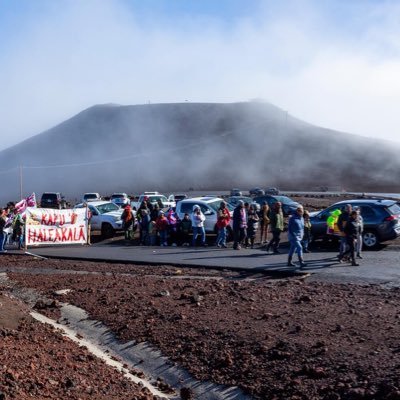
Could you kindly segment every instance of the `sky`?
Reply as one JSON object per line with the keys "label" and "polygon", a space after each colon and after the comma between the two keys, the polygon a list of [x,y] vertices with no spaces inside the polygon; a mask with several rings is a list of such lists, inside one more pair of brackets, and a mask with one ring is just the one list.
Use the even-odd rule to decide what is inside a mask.
{"label": "sky", "polygon": [[400,141],[400,114],[397,109],[400,102],[400,1],[371,0],[81,0],[0,0],[0,150],[18,143],[51,127],[95,104],[114,103],[126,105],[167,102],[227,102],[263,100],[278,106],[293,116],[319,126],[365,136]]}

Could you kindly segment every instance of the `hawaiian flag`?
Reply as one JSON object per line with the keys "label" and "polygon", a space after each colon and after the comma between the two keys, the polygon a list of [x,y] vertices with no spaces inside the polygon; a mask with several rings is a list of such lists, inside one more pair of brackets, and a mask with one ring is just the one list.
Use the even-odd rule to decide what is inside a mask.
{"label": "hawaiian flag", "polygon": [[23,199],[15,205],[15,210],[16,210],[18,214],[20,214],[24,213],[27,207],[36,207],[36,198],[35,193],[33,193],[25,199]]}

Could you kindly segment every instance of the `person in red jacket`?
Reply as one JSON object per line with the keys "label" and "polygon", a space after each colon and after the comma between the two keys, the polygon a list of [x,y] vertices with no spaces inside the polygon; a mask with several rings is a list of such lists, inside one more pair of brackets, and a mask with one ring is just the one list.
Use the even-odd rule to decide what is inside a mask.
{"label": "person in red jacket", "polygon": [[217,215],[217,221],[216,225],[218,230],[218,233],[216,241],[216,246],[220,248],[222,247],[224,248],[228,247],[226,246],[227,226],[229,225],[231,217],[230,218],[230,213],[224,201],[222,201],[218,210]]}
{"label": "person in red jacket", "polygon": [[156,221],[156,229],[159,235],[160,239],[160,245],[162,246],[166,246],[168,245],[167,240],[167,235],[169,223],[163,211],[160,211],[158,217]]}

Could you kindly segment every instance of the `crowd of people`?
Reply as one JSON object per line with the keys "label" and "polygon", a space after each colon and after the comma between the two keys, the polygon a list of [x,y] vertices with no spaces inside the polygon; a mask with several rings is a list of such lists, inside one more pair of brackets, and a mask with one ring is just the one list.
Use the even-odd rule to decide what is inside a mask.
{"label": "crowd of people", "polygon": [[[215,244],[218,248],[227,248],[227,239],[232,233],[233,239],[233,250],[239,250],[243,247],[253,249],[257,242],[269,253],[280,254],[281,235],[286,229],[290,246],[288,256],[287,266],[295,267],[293,256],[297,254],[300,268],[304,268],[306,264],[302,255],[310,252],[309,246],[311,239],[311,224],[309,212],[300,205],[287,221],[284,216],[281,203],[277,202],[270,208],[266,201],[260,208],[254,203],[247,203],[239,201],[231,216],[226,203],[222,201],[217,212],[217,221],[216,225],[217,233]],[[173,207],[164,212],[157,204],[152,204],[145,198],[137,211],[127,206],[121,216],[124,224],[125,238],[128,242],[132,241],[135,229],[139,231],[139,245],[182,246],[207,246],[204,222],[206,218],[198,205],[194,206],[191,214],[186,213],[180,220]],[[340,233],[340,252],[338,256],[339,262],[351,261],[352,265],[357,266],[356,257],[361,258],[363,222],[359,210],[353,210],[349,204],[339,218],[338,225]]]}
{"label": "crowd of people", "polygon": [[[217,233],[215,244],[218,248],[227,248],[227,240],[229,236],[233,235],[233,250],[239,250],[243,247],[253,249],[257,242],[269,253],[280,254],[280,248],[281,235],[287,228],[287,235],[290,246],[288,255],[287,266],[296,267],[293,261],[293,255],[297,254],[300,269],[306,266],[303,255],[309,252],[309,244],[311,240],[311,224],[309,212],[300,205],[287,221],[284,216],[281,203],[276,201],[271,208],[266,202],[260,207],[255,203],[247,203],[239,201],[233,212],[232,217],[226,203],[222,201],[217,212],[217,221],[216,225]],[[135,233],[138,229],[140,245],[153,246],[207,246],[204,224],[206,218],[198,205],[194,206],[191,214],[186,213],[181,220],[173,207],[163,211],[158,203],[153,204],[145,197],[138,209],[132,209],[129,204],[125,207],[121,217],[126,241],[130,244],[134,239]],[[352,209],[352,205],[346,205],[345,210],[338,216],[337,225],[340,238],[340,249],[337,260],[342,263],[349,261],[354,266],[358,266],[356,258],[361,259],[363,224],[363,220],[359,209]],[[0,209],[0,252],[4,254],[6,243],[14,243],[20,250],[23,245],[24,219],[10,203],[5,209]]]}
{"label": "crowd of people", "polygon": [[0,208],[0,253],[4,253],[8,251],[5,247],[6,244],[16,244],[19,250],[23,247],[24,220],[21,214],[14,208],[12,203],[11,203],[4,208]]}

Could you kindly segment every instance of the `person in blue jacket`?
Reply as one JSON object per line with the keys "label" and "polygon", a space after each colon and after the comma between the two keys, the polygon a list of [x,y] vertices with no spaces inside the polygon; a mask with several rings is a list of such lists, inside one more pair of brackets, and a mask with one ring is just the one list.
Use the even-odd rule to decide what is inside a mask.
{"label": "person in blue jacket", "polygon": [[296,208],[296,212],[292,214],[289,220],[288,227],[288,238],[290,246],[288,257],[288,263],[287,265],[292,267],[296,266],[292,261],[293,254],[296,252],[300,263],[300,269],[306,266],[303,259],[303,254],[302,241],[304,234],[304,221],[303,217],[304,211],[302,205]]}

